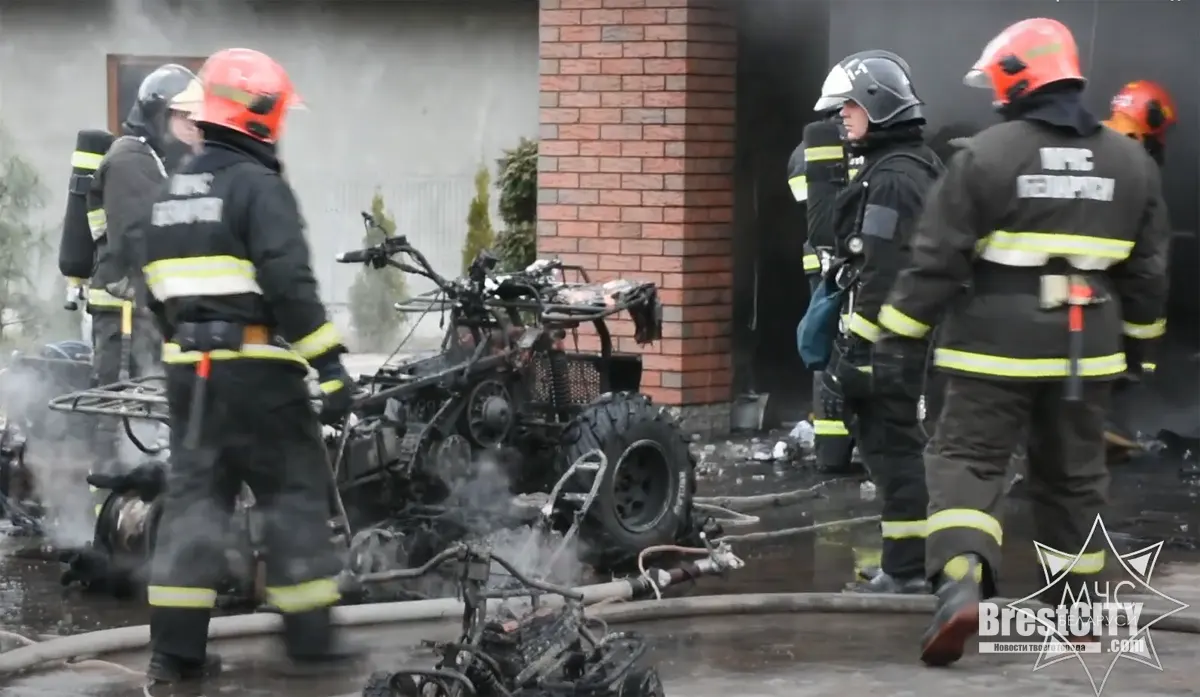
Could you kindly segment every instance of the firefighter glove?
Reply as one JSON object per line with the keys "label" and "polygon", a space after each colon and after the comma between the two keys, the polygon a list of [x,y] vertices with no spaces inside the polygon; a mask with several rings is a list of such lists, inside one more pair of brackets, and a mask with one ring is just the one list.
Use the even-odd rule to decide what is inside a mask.
{"label": "firefighter glove", "polygon": [[895,335],[886,334],[874,343],[871,350],[871,370],[872,392],[879,395],[902,396],[915,398],[919,397],[922,385],[927,346],[925,342]]}
{"label": "firefighter glove", "polygon": [[318,379],[321,395],[321,406],[320,417],[323,424],[329,425],[340,423],[350,411],[352,405],[354,384],[348,373],[339,360],[334,360],[329,363],[318,368]]}

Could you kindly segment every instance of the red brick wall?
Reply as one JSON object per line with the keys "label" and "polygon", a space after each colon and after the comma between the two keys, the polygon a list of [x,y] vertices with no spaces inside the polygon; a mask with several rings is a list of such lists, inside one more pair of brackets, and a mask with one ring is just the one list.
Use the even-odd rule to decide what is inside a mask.
{"label": "red brick wall", "polygon": [[662,404],[687,405],[725,402],[731,398],[732,224],[736,37],[730,14],[713,0],[540,0],[540,145],[538,251],[583,265],[601,278],[620,277],[657,282],[664,305],[664,340],[639,350],[627,321],[613,323],[618,350],[644,353],[644,390]]}

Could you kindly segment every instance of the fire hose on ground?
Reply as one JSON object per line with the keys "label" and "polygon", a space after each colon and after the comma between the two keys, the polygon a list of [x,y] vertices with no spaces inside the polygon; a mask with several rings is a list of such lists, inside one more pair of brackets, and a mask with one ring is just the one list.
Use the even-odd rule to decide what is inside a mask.
{"label": "fire hose on ground", "polygon": [[[588,615],[612,623],[630,623],[733,615],[822,614],[880,614],[931,615],[935,606],[933,596],[845,594],[841,593],[769,593],[683,597],[621,603],[615,600],[632,590],[632,580],[581,587],[586,603],[593,606]],[[149,641],[149,628],[145,625],[103,630],[31,644],[0,655],[0,676],[11,676],[48,663],[145,648]],[[447,598],[335,608],[335,621],[340,626],[357,627],[458,620],[463,609],[459,600]],[[280,617],[271,613],[214,618],[210,626],[210,640],[254,637],[278,632],[282,626]],[[1171,615],[1146,608],[1142,614],[1157,630],[1200,635],[1200,618]]]}
{"label": "fire hose on ground", "polygon": [[[662,598],[662,589],[702,576],[738,567],[718,561],[718,550],[665,545],[647,548],[638,557],[640,576],[576,588],[591,616],[609,622],[631,623],[710,616],[798,613],[863,614],[931,614],[935,606],[933,596],[847,594],[843,593],[768,593]],[[133,674],[129,667],[93,659],[100,655],[145,649],[149,643],[149,626],[143,625],[102,630],[37,642],[9,632],[0,633],[25,645],[0,655],[0,676],[11,676],[64,661],[75,667],[109,667]],[[455,597],[334,607],[334,622],[341,627],[358,627],[460,620],[464,604]],[[696,502],[705,511],[718,514],[723,523],[742,526],[760,522],[746,511],[781,507],[820,497],[824,484],[785,493],[748,496],[697,497]],[[282,617],[271,612],[213,618],[210,626],[209,639],[235,639],[275,634],[282,629]],[[711,541],[733,558],[725,543],[762,541],[879,520],[879,516],[865,516],[792,528],[724,536]],[[1147,608],[1142,613],[1164,631],[1200,635],[1200,618],[1178,616]],[[704,555],[710,557],[672,570],[646,569],[645,557],[658,552]],[[364,581],[386,581],[386,573],[363,576]],[[538,601],[548,606],[562,599],[547,596]],[[654,600],[640,600],[653,594]]]}

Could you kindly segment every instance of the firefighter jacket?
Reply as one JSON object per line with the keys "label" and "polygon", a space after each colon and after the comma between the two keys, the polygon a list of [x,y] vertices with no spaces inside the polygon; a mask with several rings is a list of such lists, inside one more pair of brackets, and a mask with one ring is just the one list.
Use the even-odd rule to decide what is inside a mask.
{"label": "firefighter jacket", "polygon": [[306,362],[319,369],[346,351],[338,332],[328,320],[325,307],[320,299],[298,205],[292,190],[281,176],[282,167],[269,146],[231,132],[205,142],[203,152],[174,174],[151,212],[144,271],[150,297],[147,303],[167,341],[163,353],[164,364],[195,363],[201,357],[198,351],[184,351],[172,339],[181,323],[230,323],[243,326],[264,325],[272,341],[209,351],[211,359],[276,359],[305,367]]}
{"label": "firefighter jacket", "polygon": [[837,237],[836,257],[850,259],[846,272],[851,275],[849,303],[843,312],[843,330],[872,344],[881,335],[877,316],[899,272],[907,263],[911,237],[924,203],[925,195],[942,170],[941,160],[920,140],[919,132],[914,131],[911,139],[896,138],[869,148],[854,178],[837,196],[834,213],[834,227]]}
{"label": "firefighter jacket", "polygon": [[1079,375],[1086,379],[1108,379],[1125,371],[1122,334],[1137,339],[1153,339],[1165,331],[1166,264],[1169,234],[1158,169],[1137,143],[1105,128],[1076,132],[1026,120],[1013,120],[989,128],[973,137],[952,159],[949,169],[933,193],[915,237],[910,267],[903,272],[879,318],[882,328],[901,336],[923,338],[946,312],[938,334],[935,364],[947,372],[1016,380],[1056,380],[1070,375],[1068,310],[1063,301],[1065,281],[1090,287],[1096,303],[1084,305]]}
{"label": "firefighter jacket", "polygon": [[88,292],[88,312],[119,311],[124,301],[133,299],[134,290],[140,283],[140,269],[141,229],[167,175],[161,159],[144,138],[126,134],[115,141],[99,164],[88,197],[88,224],[96,244],[96,258]]}

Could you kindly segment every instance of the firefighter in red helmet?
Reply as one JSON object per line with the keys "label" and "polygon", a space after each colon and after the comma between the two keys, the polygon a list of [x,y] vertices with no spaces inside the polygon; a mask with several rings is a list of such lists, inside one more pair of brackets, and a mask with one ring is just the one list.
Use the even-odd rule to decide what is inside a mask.
{"label": "firefighter in red helmet", "polygon": [[1089,533],[1107,501],[1109,477],[1105,462],[1104,425],[1111,385],[1127,371],[1123,344],[1159,326],[1166,300],[1169,232],[1158,169],[1137,144],[1104,127],[1081,103],[1084,81],[1072,32],[1057,20],[1040,18],[1020,21],[993,38],[965,79],[968,85],[989,89],[1004,121],[970,138],[951,160],[948,170],[930,197],[912,245],[912,255],[879,315],[879,323],[895,343],[925,338],[936,321],[940,327],[934,362],[948,378],[941,415],[925,456],[930,502],[925,560],[938,599],[933,623],[922,639],[921,658],[928,665],[946,665],[961,658],[967,640],[978,631],[981,600],[994,595],[1003,535],[1000,514],[1009,460],[1027,434],[1029,495],[1039,543],[1076,557],[1042,597],[1055,606],[1104,568],[1105,537]]}
{"label": "firefighter in red helmet", "polygon": [[[1165,164],[1165,136],[1177,121],[1177,109],[1169,92],[1159,84],[1146,80],[1139,80],[1126,84],[1111,100],[1111,116],[1103,123],[1118,132],[1139,142],[1160,167]],[[1131,419],[1136,383],[1129,381],[1123,381],[1114,386],[1113,407],[1105,432],[1110,462],[1119,462],[1141,448],[1134,431],[1128,424]],[[1156,366],[1148,357],[1137,355],[1135,343],[1127,349],[1127,359],[1140,361],[1144,373],[1152,373]]]}
{"label": "firefighter in red helmet", "polygon": [[1141,143],[1160,166],[1164,164],[1165,148],[1165,134],[1177,123],[1177,108],[1170,94],[1159,84],[1146,80],[1139,80],[1126,84],[1111,100],[1111,114],[1104,124]]}
{"label": "firefighter in red helmet", "polygon": [[318,372],[326,400],[322,416],[334,421],[349,411],[351,383],[340,360],[345,348],[320,299],[295,195],[283,177],[276,149],[289,109],[299,101],[290,78],[278,63],[256,50],[230,49],[212,55],[198,74],[204,95],[195,119],[205,138],[201,152],[172,177],[151,211],[144,270],[151,309],[166,341],[163,352],[171,417],[171,464],[147,591],[152,609],[150,679],[167,683],[208,677],[220,666],[216,656],[206,655],[208,628],[223,551],[215,521],[226,521],[243,483],[251,488],[264,515],[268,601],[283,613],[283,639],[290,666],[327,669],[355,656],[336,642],[329,608],[340,599],[334,576],[341,570],[327,528],[330,479],[319,419],[313,411],[306,379],[309,366]]}

